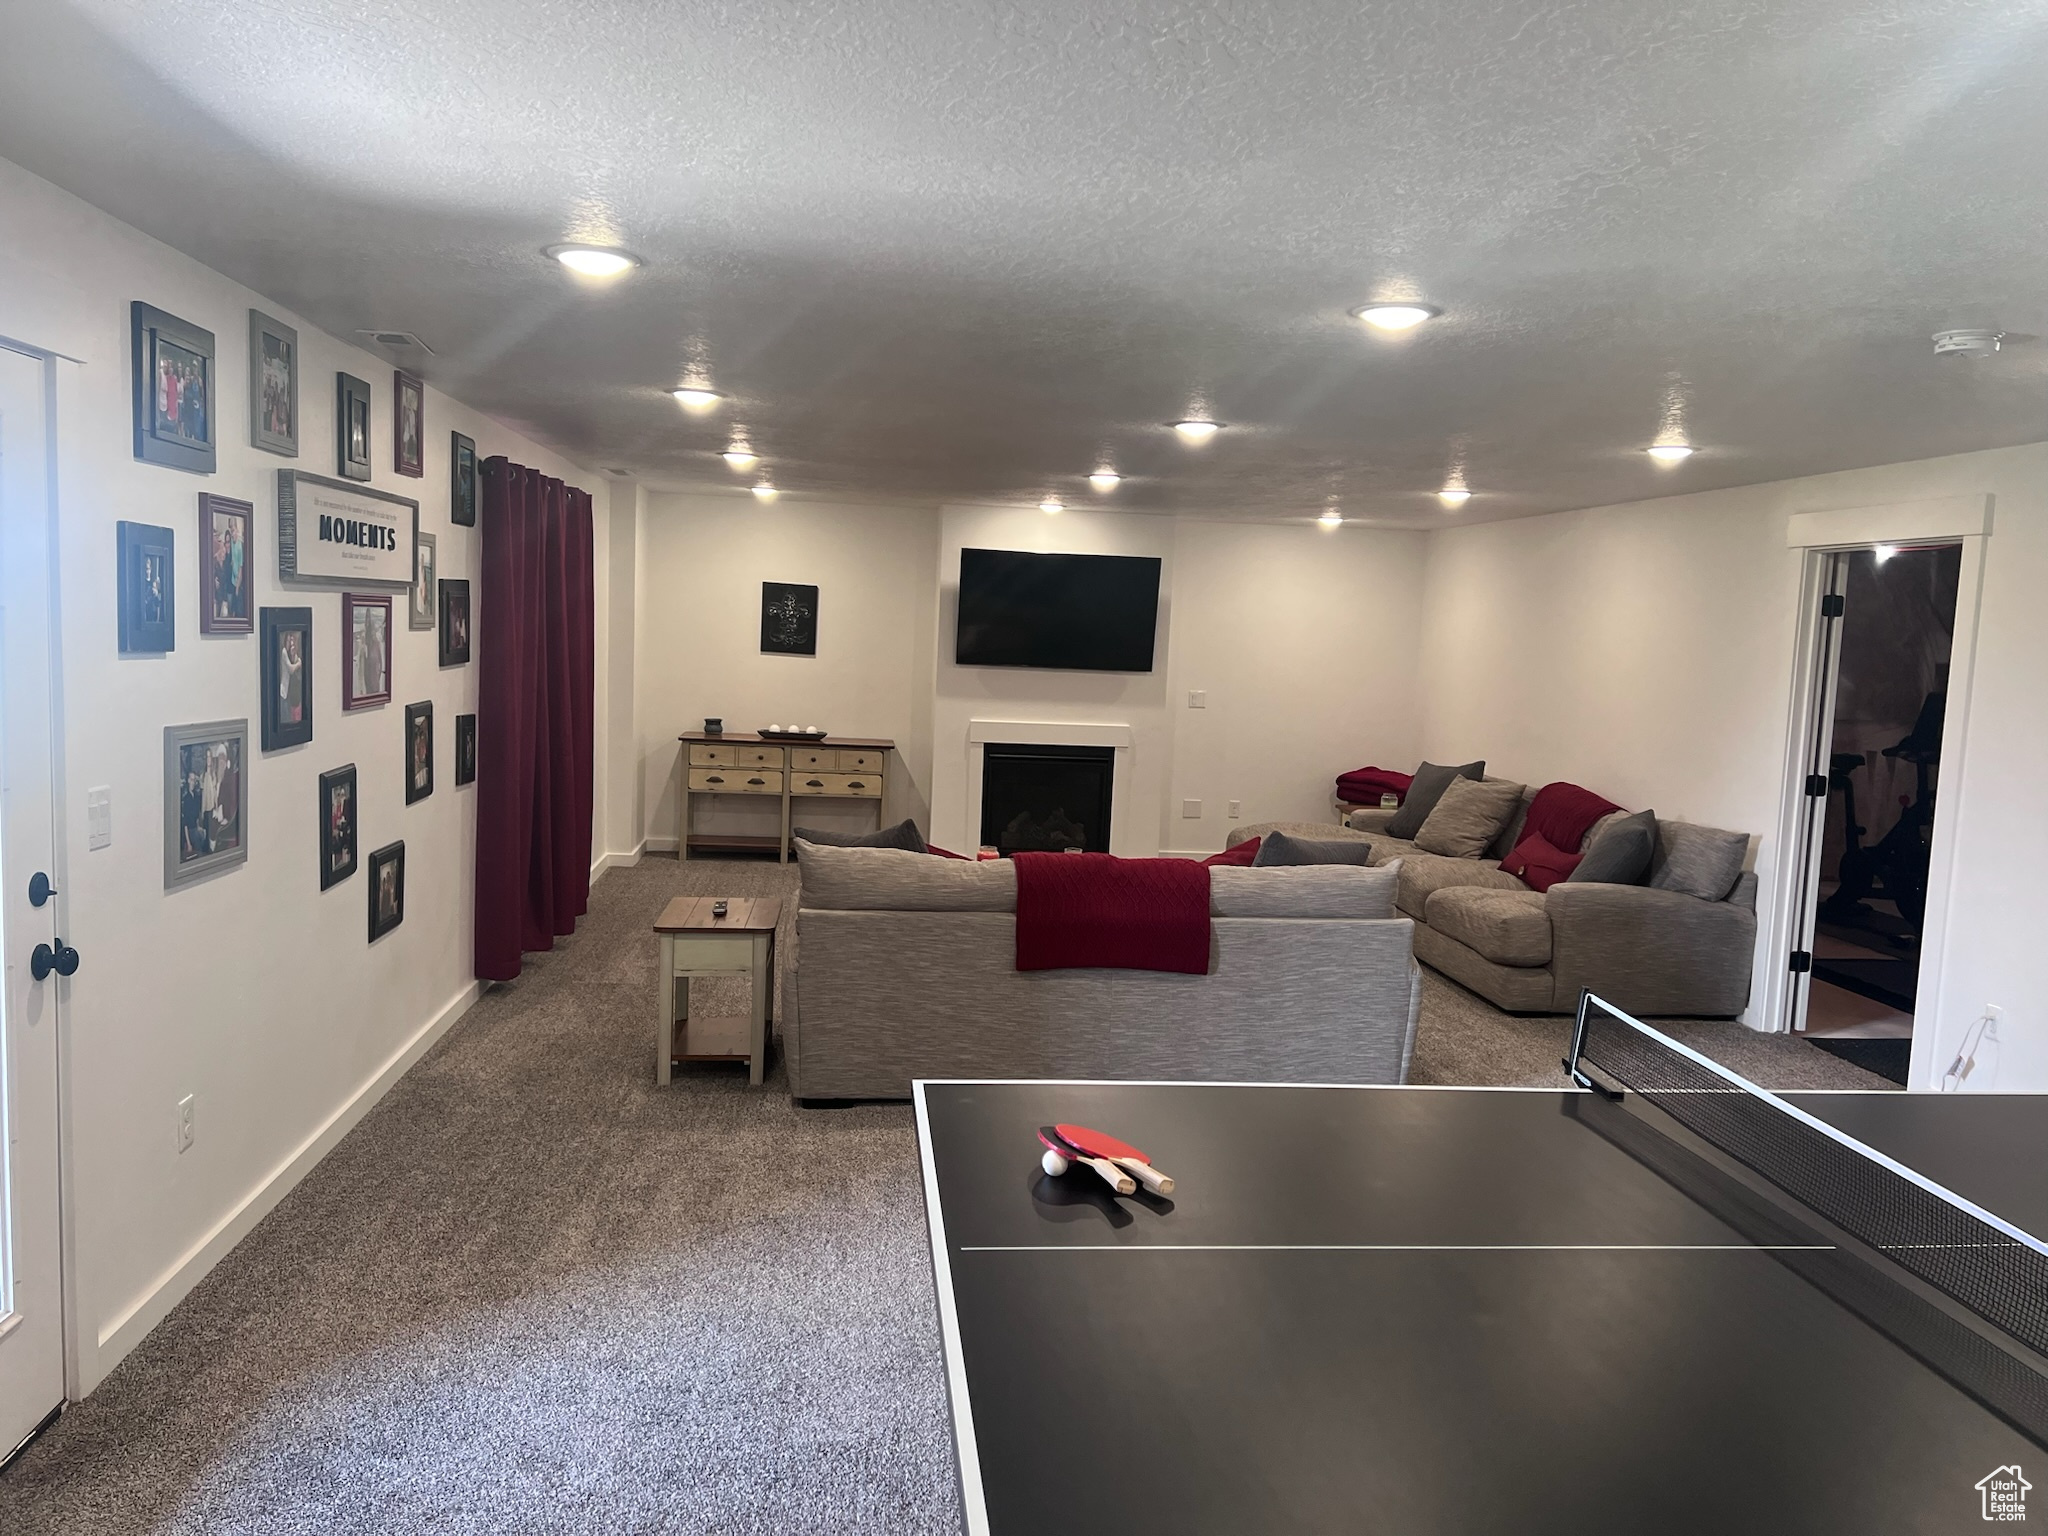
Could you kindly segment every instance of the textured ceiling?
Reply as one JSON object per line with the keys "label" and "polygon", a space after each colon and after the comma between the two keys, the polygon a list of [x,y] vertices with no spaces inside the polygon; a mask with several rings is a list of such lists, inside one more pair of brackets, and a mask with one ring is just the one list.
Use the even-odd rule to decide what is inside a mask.
{"label": "textured ceiling", "polygon": [[[0,152],[344,336],[365,326],[418,332],[434,382],[584,462],[667,484],[744,484],[716,456],[738,425],[785,490],[934,499],[1031,497],[1218,515],[1311,516],[1333,496],[1348,515],[1432,525],[1450,518],[1429,494],[1462,463],[1472,521],[2048,438],[2048,294],[2048,4],[1926,0],[1274,3],[532,0],[0,0]],[[647,270],[601,290],[579,285],[537,252],[570,237],[616,240],[648,258]],[[1367,334],[1345,310],[1378,296],[1425,296],[1446,315],[1402,341]],[[2002,355],[1977,364],[1933,358],[1931,331],[1976,324],[2015,334]],[[731,397],[711,416],[686,416],[663,392],[693,374]],[[1639,451],[1674,419],[1702,450],[1670,472]],[[1230,427],[1193,451],[1160,424],[1203,408]],[[1102,461],[1132,477],[1105,499],[1080,478]]]}

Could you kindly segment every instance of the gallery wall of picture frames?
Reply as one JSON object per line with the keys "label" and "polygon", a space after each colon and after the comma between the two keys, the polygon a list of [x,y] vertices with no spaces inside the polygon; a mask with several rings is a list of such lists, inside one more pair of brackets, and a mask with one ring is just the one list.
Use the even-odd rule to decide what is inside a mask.
{"label": "gallery wall of picture frames", "polygon": [[[419,502],[367,487],[373,471],[375,394],[368,381],[337,370],[335,405],[336,481],[281,468],[276,477],[277,579],[286,586],[381,586],[383,591],[339,590],[341,700],[345,711],[367,710],[390,701],[397,658],[393,593],[406,587],[407,629],[435,631],[439,665],[462,666],[471,660],[470,582],[440,577],[440,544],[421,524]],[[314,605],[256,607],[260,512],[251,501],[202,491],[192,529],[197,560],[188,569],[199,632],[208,644],[244,635],[256,637],[256,746],[262,754],[286,752],[314,740],[319,622]],[[244,717],[163,727],[165,889],[189,887],[250,861],[251,723]],[[214,333],[139,300],[131,305],[133,456],[143,462],[199,474],[216,473],[221,401]],[[125,519],[116,524],[117,642],[122,655],[161,656],[175,652],[178,623],[177,532],[171,527]],[[249,447],[290,459],[300,451],[303,358],[297,329],[251,308],[248,359]],[[357,763],[347,763],[318,773],[317,860],[322,891],[351,880],[359,868],[360,784]],[[425,476],[426,404],[423,380],[400,369],[393,373],[392,472],[414,479]],[[403,923],[406,849],[401,839],[368,853],[368,937],[373,943]],[[433,700],[403,710],[401,772],[407,805],[432,796],[436,771]],[[477,527],[481,471],[474,439],[451,431],[448,521],[452,527]],[[478,748],[477,715],[455,716],[452,751],[456,786],[476,783]],[[318,532],[321,519],[350,529],[347,539]]]}

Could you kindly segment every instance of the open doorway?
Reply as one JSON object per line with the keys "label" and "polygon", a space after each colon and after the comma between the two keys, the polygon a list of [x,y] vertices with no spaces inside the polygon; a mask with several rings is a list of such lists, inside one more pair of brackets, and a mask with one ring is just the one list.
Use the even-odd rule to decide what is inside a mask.
{"label": "open doorway", "polygon": [[1819,1046],[1902,1084],[1906,1081],[1918,988],[1948,685],[1962,563],[1960,543],[1903,547],[1884,545],[1832,554],[1827,591],[1837,623],[1833,688],[1821,690],[1814,777],[1821,813],[1808,822],[1819,846],[1806,917],[1808,984],[1793,1023]]}

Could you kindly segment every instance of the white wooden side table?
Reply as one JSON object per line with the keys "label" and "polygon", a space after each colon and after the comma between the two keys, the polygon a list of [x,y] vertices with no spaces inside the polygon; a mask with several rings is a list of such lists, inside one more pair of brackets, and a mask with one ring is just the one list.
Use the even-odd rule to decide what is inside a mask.
{"label": "white wooden side table", "polygon": [[[746,1061],[751,1085],[760,1085],[764,1077],[774,1003],[774,940],[781,907],[780,898],[678,896],[670,901],[653,927],[660,940],[661,995],[656,1035],[656,1083],[668,1085],[676,1061]],[[691,1014],[690,985],[694,978],[743,977],[749,981],[751,1009],[747,1015],[711,1016]],[[724,916],[715,915],[714,906],[721,899],[728,905]]]}

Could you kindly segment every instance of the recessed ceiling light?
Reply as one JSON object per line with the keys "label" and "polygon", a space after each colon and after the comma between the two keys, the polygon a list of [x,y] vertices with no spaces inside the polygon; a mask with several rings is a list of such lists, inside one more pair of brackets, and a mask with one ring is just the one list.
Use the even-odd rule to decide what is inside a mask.
{"label": "recessed ceiling light", "polygon": [[758,462],[758,455],[754,454],[746,444],[735,442],[721,456],[734,469],[744,470]]}
{"label": "recessed ceiling light", "polygon": [[773,500],[779,493],[778,489],[772,484],[764,480],[752,486],[752,494],[757,498],[764,501]]}
{"label": "recessed ceiling light", "polygon": [[1471,498],[1472,492],[1462,485],[1449,485],[1436,493],[1440,501],[1448,507],[1459,507]]}
{"label": "recessed ceiling light", "polygon": [[721,402],[722,397],[714,391],[698,386],[685,386],[671,391],[673,396],[686,410],[701,411],[711,409]]}
{"label": "recessed ceiling light", "polygon": [[1325,529],[1332,529],[1340,527],[1344,520],[1342,515],[1336,508],[1331,508],[1324,511],[1317,519],[1318,524]]}
{"label": "recessed ceiling light", "polygon": [[1064,504],[1055,497],[1049,497],[1038,504],[1041,511],[1048,514],[1057,514],[1064,511]]}
{"label": "recessed ceiling light", "polygon": [[1398,332],[1410,330],[1441,314],[1441,309],[1431,305],[1407,302],[1388,302],[1363,305],[1351,311],[1352,315],[1363,322],[1383,331]]}
{"label": "recessed ceiling light", "polygon": [[1172,423],[1172,428],[1186,440],[1193,443],[1204,443],[1214,436],[1221,428],[1221,424],[1210,420],[1202,419],[1187,419]]}
{"label": "recessed ceiling light", "polygon": [[1661,443],[1650,446],[1646,451],[1650,457],[1662,464],[1676,464],[1690,456],[1695,450],[1691,445],[1684,443]]}
{"label": "recessed ceiling light", "polygon": [[596,278],[616,277],[643,264],[640,258],[620,249],[577,244],[561,244],[546,248],[545,254],[578,275]]}
{"label": "recessed ceiling light", "polygon": [[1097,491],[1106,492],[1111,490],[1119,484],[1122,477],[1113,470],[1104,468],[1096,470],[1087,477],[1090,483]]}

